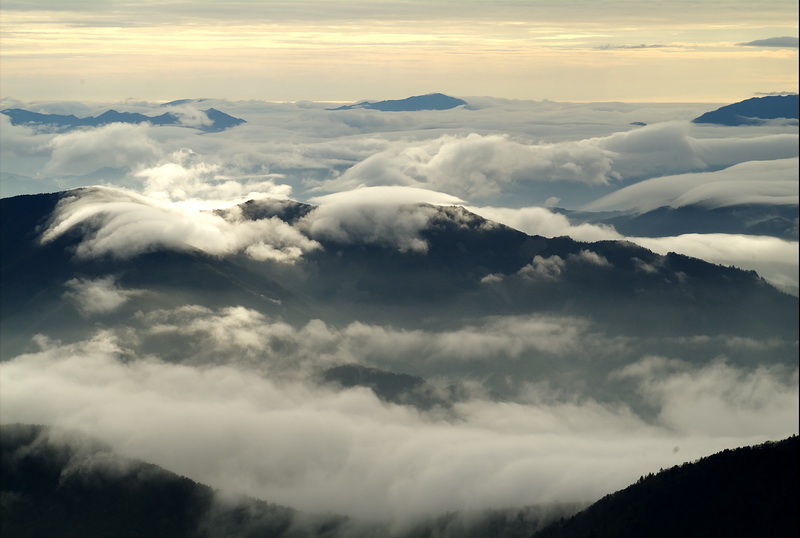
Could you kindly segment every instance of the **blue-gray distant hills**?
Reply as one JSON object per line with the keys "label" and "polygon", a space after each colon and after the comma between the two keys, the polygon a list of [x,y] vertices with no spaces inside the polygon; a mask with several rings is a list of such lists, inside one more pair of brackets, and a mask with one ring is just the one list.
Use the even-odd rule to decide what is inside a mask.
{"label": "blue-gray distant hills", "polygon": [[61,130],[68,130],[80,127],[96,127],[114,123],[128,123],[132,124],[145,123],[160,126],[167,126],[172,125],[193,127],[206,132],[219,132],[246,122],[245,120],[231,116],[214,108],[210,108],[203,111],[211,123],[194,126],[182,125],[180,116],[170,112],[155,116],[149,116],[137,113],[119,112],[115,110],[109,110],[99,115],[80,118],[74,115],[48,114],[39,113],[22,109],[15,108],[0,111],[0,112],[10,117],[12,125],[45,126],[51,126]]}
{"label": "blue-gray distant hills", "polygon": [[330,110],[369,109],[383,111],[412,111],[435,110],[447,110],[468,104],[463,99],[456,98],[440,93],[425,94],[427,95],[414,96],[403,99],[395,100],[386,100],[373,102],[365,101],[350,105],[345,105]]}
{"label": "blue-gray distant hills", "polygon": [[704,114],[693,120],[694,123],[708,123],[731,126],[764,124],[766,120],[783,118],[798,120],[798,95],[782,95],[780,96],[769,96],[753,98],[722,107],[718,109]]}

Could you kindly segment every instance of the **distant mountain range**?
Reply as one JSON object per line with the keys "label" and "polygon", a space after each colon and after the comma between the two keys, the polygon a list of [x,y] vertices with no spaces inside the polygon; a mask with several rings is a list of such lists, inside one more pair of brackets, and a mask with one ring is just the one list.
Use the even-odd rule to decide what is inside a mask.
{"label": "distant mountain range", "polygon": [[746,125],[757,125],[769,120],[782,118],[798,120],[798,104],[800,97],[796,95],[782,95],[780,96],[769,96],[752,98],[729,105],[724,106],[716,110],[708,112],[694,119],[694,123],[708,123],[731,126]]}
{"label": "distant mountain range", "polygon": [[354,104],[341,106],[330,110],[341,110],[366,109],[384,111],[412,111],[435,110],[446,110],[455,108],[459,106],[466,105],[466,101],[439,93],[433,93],[424,95],[408,97],[404,99],[376,101],[376,102],[364,101]]}
{"label": "distant mountain range", "polygon": [[[169,112],[156,116],[149,116],[137,113],[119,112],[115,110],[109,110],[98,116],[92,116],[80,118],[74,115],[46,114],[16,108],[2,110],[1,113],[10,117],[12,125],[51,126],[63,130],[67,130],[82,127],[96,127],[113,123],[127,123],[131,124],[146,123],[161,126],[173,125],[180,126],[186,126],[179,115]],[[206,132],[219,132],[246,122],[245,120],[228,115],[214,108],[210,108],[202,111],[207,117],[210,122],[191,126]]]}
{"label": "distant mountain range", "polygon": [[406,531],[393,532],[376,524],[354,524],[345,516],[301,514],[293,509],[246,497],[219,503],[212,488],[145,462],[125,459],[105,445],[78,432],[21,424],[5,424],[0,432],[0,530],[3,536],[19,537],[52,536],[91,538],[97,536],[201,537],[228,536],[269,537],[359,537],[366,536],[468,538],[491,536],[502,538],[573,538],[711,536],[740,537],[767,536],[778,538],[798,536],[800,525],[795,509],[800,498],[798,463],[800,444],[797,435],[781,441],[720,452],[700,460],[650,474],[625,489],[609,495],[570,518],[575,509],[568,506],[529,507],[515,510],[488,510],[461,526],[451,524],[458,514],[423,521]]}

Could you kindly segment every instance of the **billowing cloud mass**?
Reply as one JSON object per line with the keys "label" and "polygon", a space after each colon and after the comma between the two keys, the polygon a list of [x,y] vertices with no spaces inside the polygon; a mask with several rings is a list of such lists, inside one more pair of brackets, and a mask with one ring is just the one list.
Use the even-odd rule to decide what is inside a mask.
{"label": "billowing cloud mass", "polygon": [[[763,366],[749,372],[743,372],[729,366],[723,361],[716,361],[701,368],[690,368],[678,361],[651,355],[614,373],[616,377],[636,379],[639,383],[637,390],[660,408],[659,421],[671,430],[688,433],[704,433],[712,436],[728,434],[735,430],[744,431],[760,427],[773,428],[792,420],[791,412],[787,414],[790,405],[798,400],[798,393],[790,388],[797,383],[797,369],[791,374],[787,386],[778,381],[779,371]],[[728,411],[721,415],[717,413],[721,405]],[[765,419],[768,423],[756,424]]]}
{"label": "billowing cloud mass", "polygon": [[99,437],[127,456],[143,459],[220,488],[237,491],[309,511],[328,511],[397,521],[462,508],[519,506],[556,500],[591,500],[634,481],[642,474],[719,450],[795,433],[798,416],[797,373],[767,368],[746,372],[719,362],[701,368],[649,357],[614,374],[629,382],[659,409],[657,421],[648,423],[623,406],[606,405],[590,399],[537,399],[516,403],[470,398],[454,405],[453,417],[382,403],[366,388],[337,392],[299,382],[278,382],[247,368],[221,365],[197,367],[162,362],[155,357],[137,358],[109,333],[100,333],[91,340],[63,346],[40,339],[41,351],[19,357],[5,364],[0,372],[4,389],[0,395],[3,422],[45,423],[78,429]]}
{"label": "billowing cloud mass", "polygon": [[88,174],[102,168],[138,167],[148,163],[153,163],[162,156],[162,151],[155,141],[148,136],[148,127],[144,125],[113,123],[105,126],[84,130],[79,130],[57,135],[49,143],[52,153],[51,158],[44,170],[50,173],[78,175]]}
{"label": "billowing cloud mass", "polygon": [[524,232],[530,235],[539,235],[547,237],[569,236],[577,240],[589,242],[593,241],[622,239],[622,235],[616,232],[613,227],[600,224],[596,225],[587,223],[572,225],[567,217],[542,207],[530,207],[517,209],[493,207],[478,207],[468,206],[467,209],[489,220],[500,223]]}
{"label": "billowing cloud mass", "polygon": [[90,231],[76,248],[76,255],[85,259],[109,255],[120,258],[127,258],[164,247],[180,249],[195,248],[211,254],[219,254],[243,251],[254,259],[290,262],[298,259],[305,252],[319,248],[318,244],[277,218],[264,219],[253,221],[236,218],[236,211],[229,211],[227,219],[213,213],[185,209],[129,192],[98,187],[77,191],[60,202],[50,226],[42,235],[42,242],[52,241],[77,225]]}
{"label": "billowing cloud mass", "polygon": [[687,205],[698,204],[711,208],[749,204],[786,205],[797,205],[799,200],[798,189],[798,158],[759,161],[750,161],[713,172],[683,174],[660,177],[648,180],[623,188],[586,205],[584,209],[591,211],[619,209],[634,209],[644,212],[663,206],[680,207]]}
{"label": "billowing cloud mass", "polygon": [[423,252],[428,249],[425,241],[418,234],[429,225],[430,219],[438,213],[432,205],[448,205],[461,202],[457,197],[424,189],[409,187],[370,187],[315,198],[311,201],[322,204],[303,219],[297,226],[312,238],[332,240],[345,243],[355,243],[386,244],[395,246],[401,251],[414,251]]}
{"label": "billowing cloud mass", "polygon": [[134,174],[136,178],[143,181],[143,191],[146,195],[167,201],[173,201],[189,207],[210,209],[230,206],[250,200],[269,198],[287,198],[293,189],[288,185],[275,183],[275,177],[268,174],[241,175],[232,177],[224,174],[222,167],[218,164],[207,162],[191,150],[182,148],[154,166],[141,169]]}
{"label": "billowing cloud mass", "polygon": [[482,136],[474,133],[464,137],[447,136],[419,145],[394,148],[368,158],[349,169],[332,184],[338,188],[363,184],[390,184],[420,186],[452,193],[472,199],[480,199],[499,194],[505,185],[525,181],[567,181],[594,184],[606,184],[611,173],[612,159],[602,150],[587,143],[540,144],[534,145],[521,143],[500,135]]}
{"label": "billowing cloud mass", "polygon": [[512,139],[507,136],[470,134],[463,137],[446,136],[421,143],[394,143],[389,149],[371,156],[354,165],[337,178],[321,183],[320,187],[329,190],[346,190],[362,185],[399,185],[416,186],[455,194],[469,200],[484,200],[507,192],[525,193],[527,188],[542,182],[577,183],[592,186],[604,186],[622,179],[636,179],[684,172],[712,170],[754,160],[771,160],[797,157],[797,135],[781,134],[742,138],[695,138],[690,132],[690,125],[683,122],[668,122],[614,134],[606,137],[555,143],[533,143]]}
{"label": "billowing cloud mass", "polygon": [[133,295],[141,293],[141,291],[120,289],[113,276],[96,279],[72,278],[65,283],[66,290],[64,297],[73,301],[81,313],[85,315],[103,314],[114,311],[126,302]]}

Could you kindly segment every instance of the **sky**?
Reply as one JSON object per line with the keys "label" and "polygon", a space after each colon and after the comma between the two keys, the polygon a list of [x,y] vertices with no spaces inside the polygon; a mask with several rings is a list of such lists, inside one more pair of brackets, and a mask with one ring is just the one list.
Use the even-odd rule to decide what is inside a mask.
{"label": "sky", "polygon": [[191,97],[222,97],[233,99],[344,101],[395,98],[438,91],[459,96],[481,96],[568,101],[731,102],[760,93],[797,91],[798,4],[790,0],[752,1],[543,1],[535,0],[471,1],[255,1],[165,0],[161,1],[79,0],[71,2],[4,0],[1,12],[2,96],[23,99],[67,99],[94,100],[125,99],[168,100]]}

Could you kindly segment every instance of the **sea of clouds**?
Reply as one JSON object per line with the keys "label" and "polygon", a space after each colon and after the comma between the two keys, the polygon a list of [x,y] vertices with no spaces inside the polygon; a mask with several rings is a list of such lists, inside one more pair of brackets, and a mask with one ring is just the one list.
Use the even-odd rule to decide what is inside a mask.
{"label": "sea of clouds", "polygon": [[[194,305],[138,312],[122,325],[103,328],[101,319],[149,291],[121,287],[114,275],[94,279],[77,276],[65,282],[63,299],[98,329],[90,339],[60,342],[38,335],[34,350],[5,362],[0,369],[2,423],[29,422],[76,428],[101,438],[125,456],[140,458],[216,487],[315,512],[335,512],[363,518],[405,521],[446,511],[594,500],[650,472],[718,451],[798,433],[798,372],[796,367],[745,361],[767,349],[796,349],[797,343],[715,335],[650,342],[599,332],[589,319],[538,315],[472,319],[453,329],[407,330],[362,320],[339,327],[319,318],[298,326],[241,306],[215,309]],[[199,250],[212,255],[239,254],[292,266],[328,240],[389,246],[422,256],[428,248],[421,233],[436,214],[435,206],[460,205],[487,219],[547,238],[566,235],[581,241],[627,239],[660,253],[675,252],[753,270],[784,290],[798,289],[798,242],[763,236],[695,233],[669,237],[625,237],[610,226],[575,222],[553,208],[637,211],[699,203],[712,208],[754,203],[781,206],[798,204],[798,127],[782,124],[742,127],[695,125],[688,120],[708,110],[708,105],[525,102],[474,98],[466,109],[388,113],[366,110],[330,111],[327,104],[205,101],[168,108],[137,102],[103,104],[2,102],[2,108],[20,107],[43,112],[95,115],[109,108],[155,115],[167,110],[182,114],[184,126],[112,125],[63,132],[13,125],[0,114],[2,197],[96,185],[63,198],[39,239],[48,243],[79,226],[85,233],[74,254],[83,260],[107,256],[125,260],[161,247]],[[343,390],[319,383],[318,372],[343,363],[421,374],[444,404],[427,409],[384,402],[367,388]],[[251,199],[304,201],[320,207],[290,223],[277,218],[248,220],[235,205]],[[566,263],[608,264],[588,249],[570,260],[534,259],[521,271],[548,277]],[[217,134],[191,128],[207,121],[201,110],[213,106],[248,122]],[[501,366],[509,377],[506,397],[498,398],[483,374]],[[597,387],[620,389],[613,397]]]}

